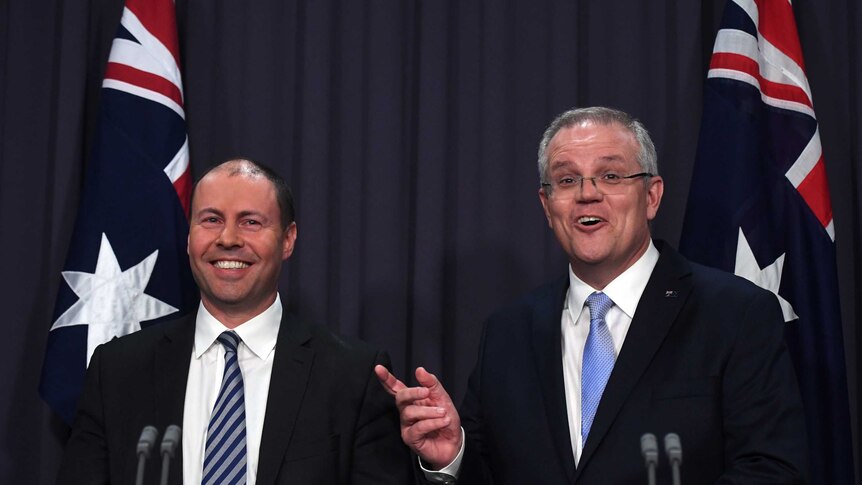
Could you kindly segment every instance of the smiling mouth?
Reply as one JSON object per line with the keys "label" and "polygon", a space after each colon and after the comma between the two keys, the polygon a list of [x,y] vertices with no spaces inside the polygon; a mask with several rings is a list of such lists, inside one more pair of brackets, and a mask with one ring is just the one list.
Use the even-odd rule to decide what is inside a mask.
{"label": "smiling mouth", "polygon": [[216,261],[212,263],[216,268],[223,269],[241,269],[248,268],[250,265],[247,263],[240,261],[229,261],[219,260],[221,261]]}
{"label": "smiling mouth", "polygon": [[602,219],[592,216],[583,216],[578,219],[578,223],[587,226],[592,226],[599,223],[600,222],[602,222]]}

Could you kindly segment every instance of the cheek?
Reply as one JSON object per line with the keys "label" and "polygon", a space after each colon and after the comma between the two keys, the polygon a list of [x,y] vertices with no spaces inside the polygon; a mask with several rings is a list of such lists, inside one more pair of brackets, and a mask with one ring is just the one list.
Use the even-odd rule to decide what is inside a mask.
{"label": "cheek", "polygon": [[569,224],[567,218],[558,215],[549,220],[549,225],[555,233],[561,234],[567,234],[572,231],[572,229]]}
{"label": "cheek", "polygon": [[566,225],[569,218],[570,210],[568,207],[562,207],[561,204],[555,204],[547,208],[546,215],[550,223],[554,225]]}
{"label": "cheek", "polygon": [[269,235],[256,235],[257,237],[246,239],[246,246],[249,249],[260,257],[269,260],[280,260],[283,247],[280,240],[275,239]]}
{"label": "cheek", "polygon": [[188,254],[193,260],[201,258],[206,252],[210,244],[209,239],[205,237],[205,234],[197,234],[193,237],[190,237],[188,245]]}
{"label": "cheek", "polygon": [[191,255],[200,255],[203,244],[200,238],[193,238],[195,239],[190,238],[188,246],[188,250]]}

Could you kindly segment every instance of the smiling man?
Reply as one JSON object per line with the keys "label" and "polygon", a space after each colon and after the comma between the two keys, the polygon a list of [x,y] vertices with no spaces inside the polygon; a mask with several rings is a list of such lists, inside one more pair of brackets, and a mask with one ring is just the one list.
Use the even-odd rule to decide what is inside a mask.
{"label": "smiling man", "polygon": [[197,184],[192,202],[188,251],[192,272],[201,291],[201,304],[226,327],[233,328],[262,313],[275,302],[278,295],[276,290],[282,262],[291,256],[298,235],[289,193],[278,179],[271,180],[266,177],[264,170],[246,161],[238,161],[225,164],[207,174]]}
{"label": "smiling man", "polygon": [[[307,324],[283,310],[276,284],[284,261],[291,256],[298,236],[292,196],[284,180],[270,169],[249,160],[230,160],[210,170],[196,185],[192,197],[188,251],[192,271],[202,294],[198,314],[148,328],[98,347],[88,370],[87,381],[57,483],[134,483],[137,463],[136,444],[142,429],[149,424],[163,432],[170,424],[182,425],[181,453],[173,461],[171,483],[325,484],[406,484],[411,476],[406,449],[399,438],[397,411],[374,377],[374,365],[388,365],[388,357],[359,342],[338,337],[326,328]],[[150,458],[146,476],[153,484],[159,478],[161,459]]]}
{"label": "smiling man", "polygon": [[[407,387],[380,365],[375,372],[400,409],[403,441],[419,456],[424,475],[430,482],[477,484],[645,483],[646,475],[640,444],[644,433],[679,435],[684,452],[682,483],[803,483],[806,469],[805,428],[794,374],[783,342],[783,317],[775,295],[737,277],[688,262],[668,245],[650,238],[649,224],[659,209],[664,186],[658,172],[655,148],[644,126],[623,112],[601,107],[569,110],[550,123],[540,143],[538,157],[540,184],[538,195],[549,225],[569,259],[567,275],[525,296],[492,315],[484,325],[476,366],[470,378],[466,398],[457,412],[441,383],[423,368],[415,370],[419,387]],[[658,468],[658,483],[671,483],[671,468],[663,455]]]}

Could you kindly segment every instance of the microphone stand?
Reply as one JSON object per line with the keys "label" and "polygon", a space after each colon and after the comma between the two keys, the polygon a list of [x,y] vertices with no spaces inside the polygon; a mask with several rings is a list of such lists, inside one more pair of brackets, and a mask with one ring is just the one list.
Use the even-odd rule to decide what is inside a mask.
{"label": "microphone stand", "polygon": [[669,433],[664,437],[665,450],[672,469],[673,485],[681,485],[680,468],[682,461],[682,450],[680,438],[676,433]]}
{"label": "microphone stand", "polygon": [[158,430],[152,426],[145,426],[142,431],[138,441],[137,447],[138,463],[136,473],[136,485],[143,485],[143,482],[146,462],[155,443],[158,436]]}
{"label": "microphone stand", "polygon": [[641,438],[641,448],[642,454],[645,460],[645,464],[647,469],[648,485],[656,485],[656,470],[658,463],[658,447],[657,440],[654,434],[650,433],[646,433]]}
{"label": "microphone stand", "polygon": [[170,460],[174,457],[177,448],[180,441],[181,431],[180,427],[176,425],[169,425],[166,430],[161,445],[162,462],[161,481],[160,480],[161,485],[168,485]]}

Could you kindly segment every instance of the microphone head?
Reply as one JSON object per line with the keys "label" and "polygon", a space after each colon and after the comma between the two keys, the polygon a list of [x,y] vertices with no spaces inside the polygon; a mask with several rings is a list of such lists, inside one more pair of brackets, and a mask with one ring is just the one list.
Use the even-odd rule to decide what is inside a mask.
{"label": "microphone head", "polygon": [[161,454],[163,455],[167,454],[173,458],[180,441],[181,435],[181,430],[179,426],[175,425],[169,425],[166,430],[161,445]]}
{"label": "microphone head", "polygon": [[142,431],[137,446],[137,454],[139,455],[143,454],[145,457],[149,458],[151,450],[154,448],[158,435],[158,430],[152,426],[145,426]]}
{"label": "microphone head", "polygon": [[651,465],[658,466],[658,446],[656,436],[651,433],[645,433],[641,438],[641,450],[647,466]]}
{"label": "microphone head", "polygon": [[669,460],[672,462],[676,461],[681,464],[682,462],[682,450],[680,438],[676,433],[668,433],[664,438],[664,442],[665,450]]}

